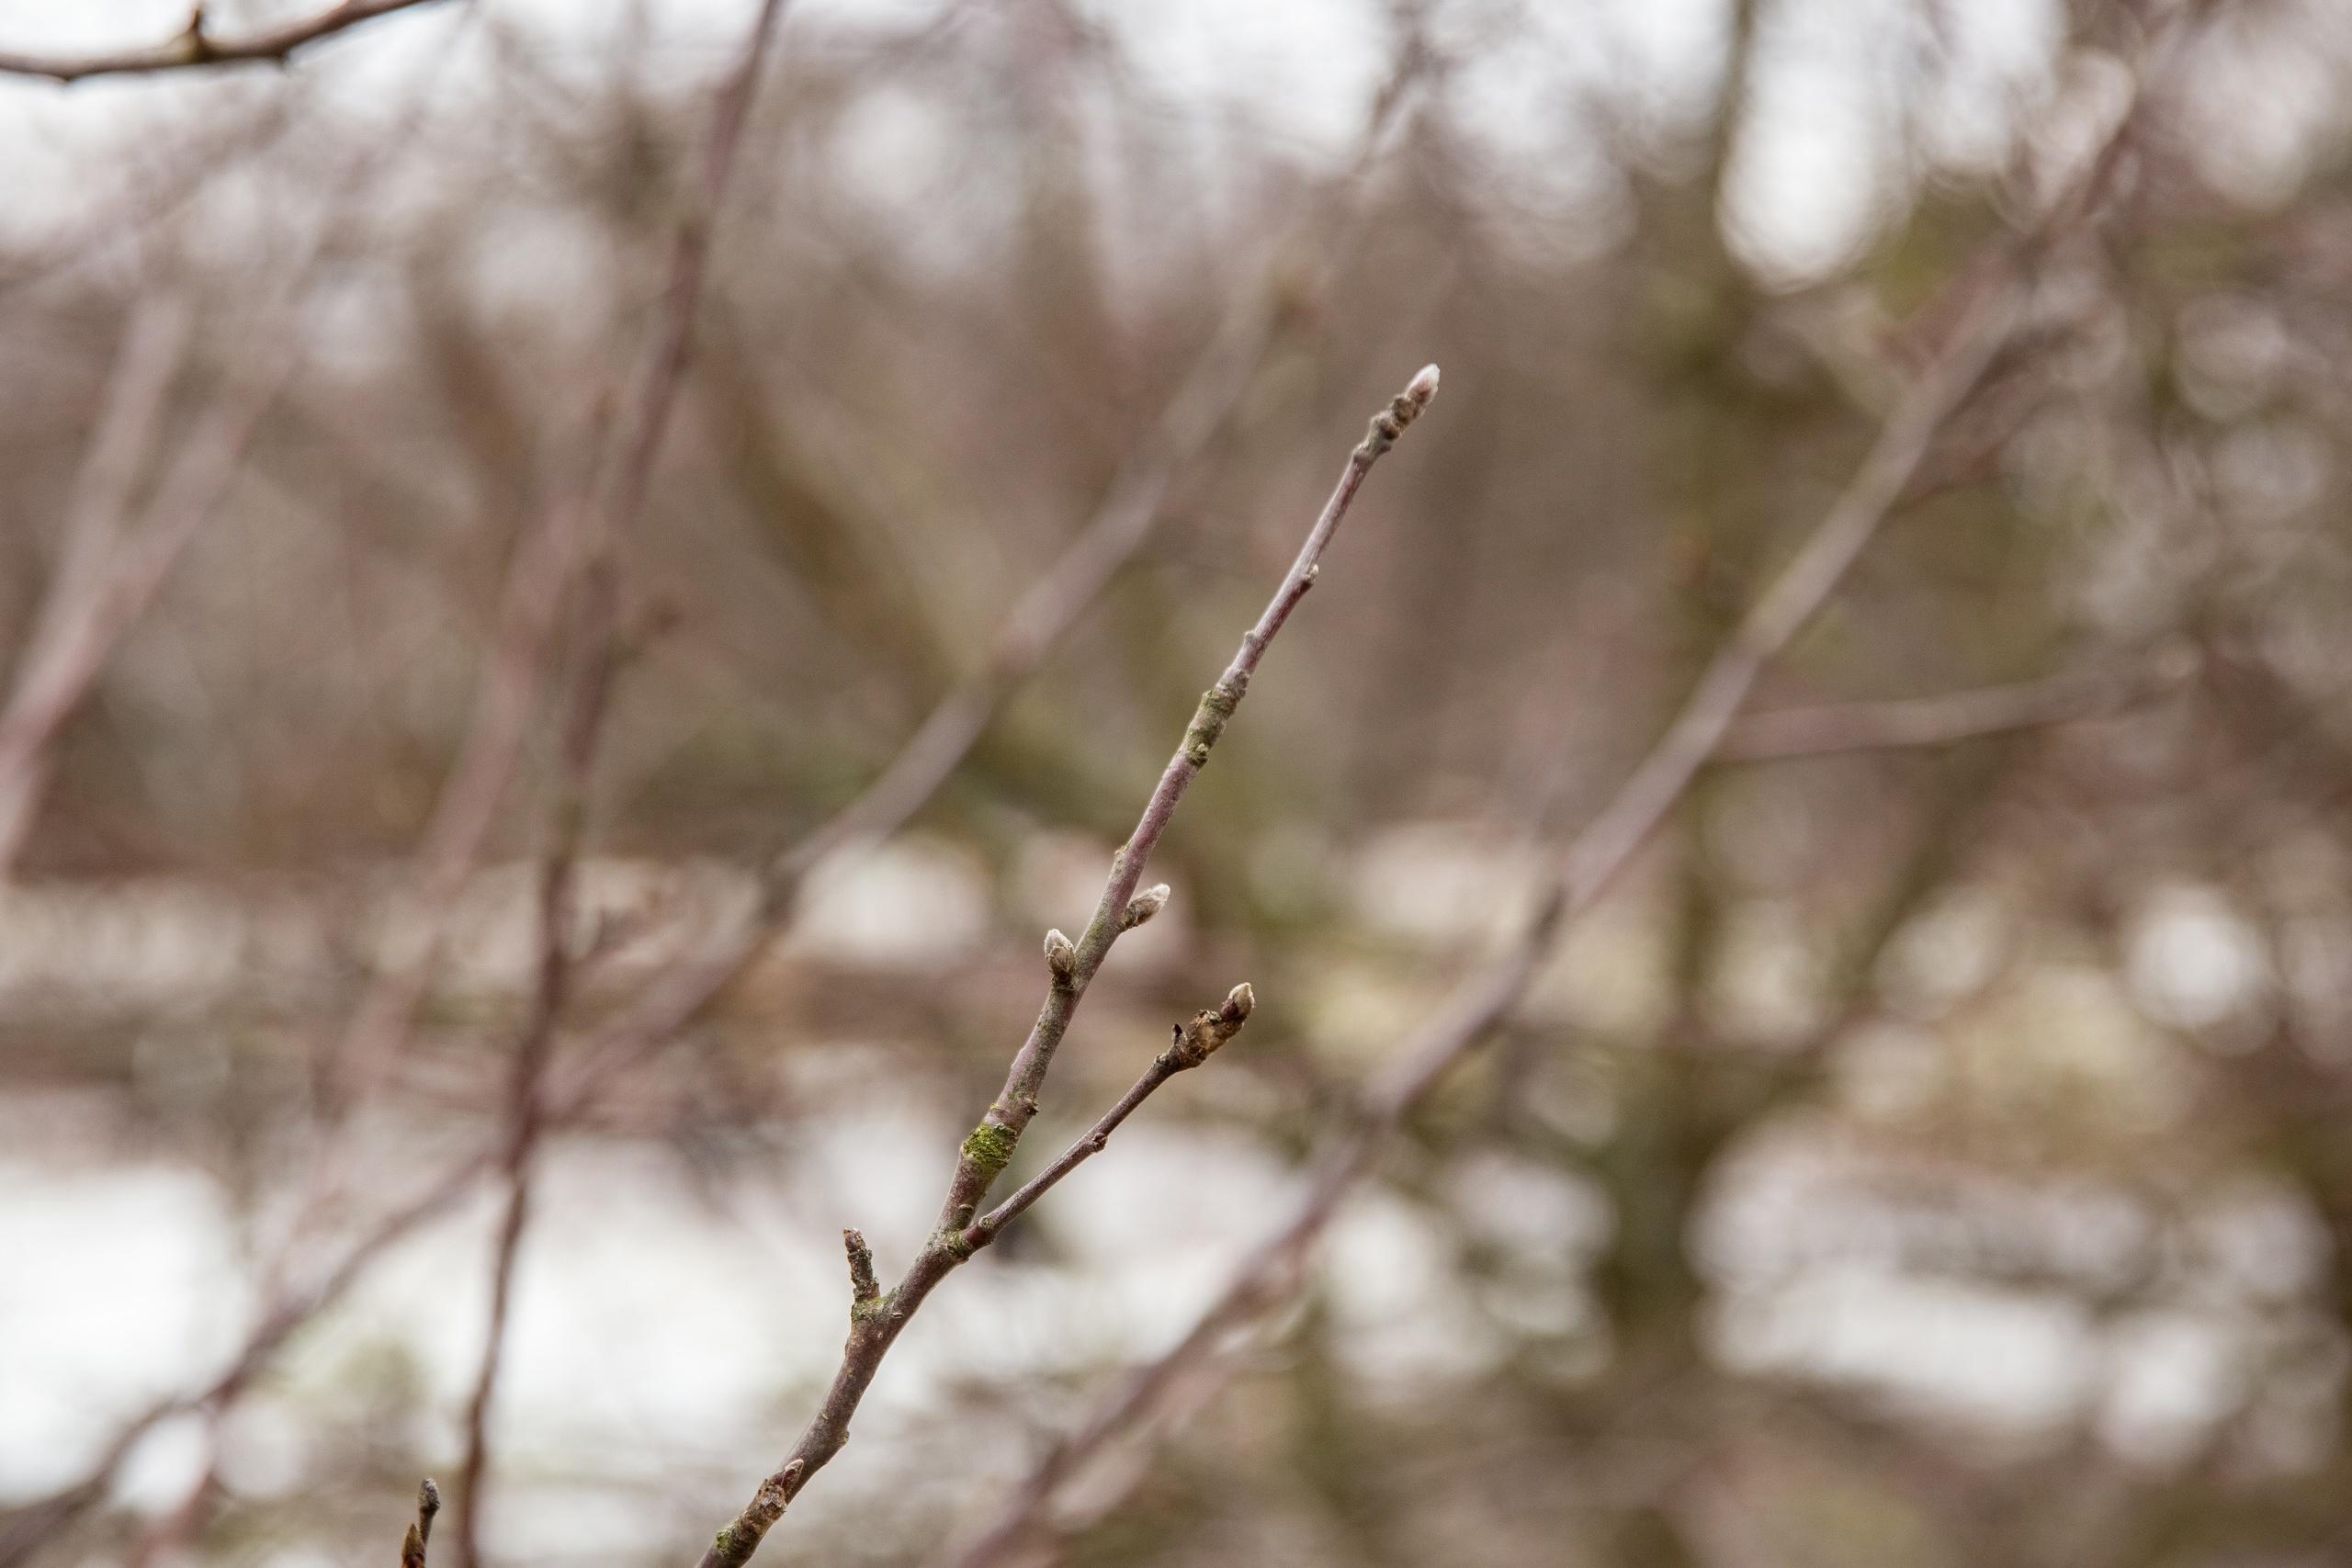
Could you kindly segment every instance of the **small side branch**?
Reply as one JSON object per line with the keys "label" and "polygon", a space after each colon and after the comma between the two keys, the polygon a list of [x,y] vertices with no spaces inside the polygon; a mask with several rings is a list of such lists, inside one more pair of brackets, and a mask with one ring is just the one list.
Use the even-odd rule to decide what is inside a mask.
{"label": "small side branch", "polygon": [[1174,1026],[1171,1044],[1157,1055],[1142,1076],[1096,1123],[1046,1168],[962,1233],[962,1244],[974,1253],[989,1246],[1010,1222],[1023,1213],[1081,1164],[1104,1149],[1113,1132],[1161,1085],[1181,1073],[1201,1066],[1241,1028],[1255,1006],[1252,987],[1247,982],[1236,987],[1217,1010],[1198,1011],[1189,1022]]}
{"label": "small side branch", "polygon": [[209,32],[204,5],[196,5],[187,25],[175,36],[152,46],[82,56],[54,57],[0,51],[0,73],[37,76],[68,84],[94,76],[151,73],[225,64],[264,62],[283,64],[305,46],[390,14],[428,4],[434,0],[345,0],[315,14],[242,39],[220,39]]}
{"label": "small side branch", "polygon": [[2133,664],[2070,671],[2038,680],[1923,697],[1827,705],[1746,715],[1731,725],[1713,753],[1716,761],[1760,761],[1869,750],[1939,747],[1988,736],[2102,716],[2154,697],[2191,675],[2196,656],[2182,649]]}
{"label": "small side branch", "polygon": [[[1137,1367],[1007,1494],[994,1518],[969,1545],[942,1560],[952,1568],[991,1568],[1053,1556],[1027,1551],[1063,1486],[1106,1447],[1150,1420],[1183,1377],[1296,1289],[1314,1245],[1407,1115],[1519,1005],[1564,924],[1592,906],[1731,736],[1740,709],[1763,669],[1821,608],[1907,492],[1936,439],[1977,388],[2015,333],[2040,255],[2061,233],[2091,222],[2103,206],[2152,73],[2142,68],[2135,102],[2071,186],[1995,264],[1994,274],[1965,300],[1941,350],[1897,400],[1843,492],[1711,660],[1670,724],[1601,811],[1569,844],[1544,895],[1501,957],[1465,985],[1401,1047],[1367,1095],[1362,1116],[1321,1157],[1307,1192],[1283,1224],[1246,1255],[1217,1296],[1173,1348]],[[2181,34],[2173,27],[2151,53],[2165,52]]]}

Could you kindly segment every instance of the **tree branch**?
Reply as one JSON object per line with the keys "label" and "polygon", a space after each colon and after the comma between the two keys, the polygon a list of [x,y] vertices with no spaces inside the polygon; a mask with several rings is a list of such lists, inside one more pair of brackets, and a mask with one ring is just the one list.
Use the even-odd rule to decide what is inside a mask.
{"label": "tree branch", "polygon": [[148,47],[79,56],[51,56],[0,51],[0,73],[37,76],[68,84],[94,76],[149,73],[226,64],[259,62],[288,63],[292,55],[308,45],[385,16],[433,2],[429,0],[343,0],[318,14],[240,39],[217,39],[207,30],[205,6],[198,3],[186,28],[170,39]]}
{"label": "tree branch", "polygon": [[[296,363],[294,338],[289,334],[258,340],[232,364],[217,396],[166,469],[152,499],[135,520],[93,518],[76,526],[97,543],[78,547],[87,558],[60,579],[0,720],[0,879],[5,879],[28,833],[47,781],[47,750],[88,694],[111,654],[153,602],[174,565],[224,494],[256,427]],[[85,499],[91,506],[125,502],[135,476],[125,471],[95,478]],[[122,418],[152,426],[163,387],[128,389]],[[137,466],[127,435],[101,440],[93,458]],[[169,376],[170,367],[133,364],[141,377]]]}
{"label": "tree branch", "polygon": [[1091,1129],[1043,1170],[962,1233],[961,1242],[971,1253],[983,1249],[1009,1224],[1081,1164],[1103,1150],[1112,1133],[1148,1098],[1172,1077],[1201,1066],[1241,1028],[1254,1007],[1254,993],[1247,981],[1236,987],[1217,1010],[1198,1011],[1189,1022],[1174,1026],[1171,1044],[1158,1055],[1141,1077]]}
{"label": "tree branch", "polygon": [[[933,1233],[894,1290],[853,1309],[850,1334],[831,1387],[786,1461],[770,1479],[786,1504],[847,1442],[851,1419],[896,1338],[938,1282],[973,1255],[963,1235],[973,1224],[978,1203],[1012,1156],[1022,1132],[1035,1115],[1044,1077],[1091,981],[1124,929],[1148,860],[1189,786],[1237,710],[1270,645],[1316,580],[1320,561],[1371,468],[1428,405],[1438,387],[1434,366],[1424,368],[1370,423],[1287,573],[1218,681],[1204,694],[1126,843],[1116,852],[1094,916],[1064,963],[1049,963],[1048,996],[1008,1071],[1004,1088],[964,1143]],[[1190,1047],[1181,1034],[1176,1050],[1204,1058],[1247,1015],[1250,993],[1241,987],[1205,1025],[1196,1019]],[[701,1560],[700,1568],[727,1568],[749,1556],[730,1532],[721,1532]]]}
{"label": "tree branch", "polygon": [[[712,230],[759,74],[786,0],[763,0],[738,63],[717,95],[710,137],[673,244],[654,340],[632,389],[620,448],[586,508],[601,537],[616,537],[639,513],[682,374]],[[451,1166],[430,1186],[377,1221],[328,1271],[306,1288],[279,1288],[222,1373],[200,1390],[159,1400],[125,1425],[85,1477],[0,1517],[0,1568],[14,1568],[43,1541],[102,1501],[117,1472],[141,1438],[173,1416],[232,1404],[297,1329],[340,1299],[387,1247],[458,1201],[512,1148],[511,1126],[496,1142]],[[526,543],[509,581],[507,607],[514,637],[427,835],[428,877],[463,874],[513,760],[536,682],[537,650],[564,581],[583,506],[576,502],[552,513],[536,543]],[[185,520],[201,491],[196,480],[223,472],[267,400],[235,396],[237,377],[231,389],[163,485],[150,513]],[[381,1058],[393,1048],[421,992],[422,976],[385,990],[372,1013],[364,1007],[345,1043],[344,1095],[372,1083]],[[571,1075],[550,1074],[542,1120],[559,1120],[578,1111],[606,1079],[659,1042],[650,1040],[637,1051],[605,1052]],[[224,452],[224,420],[239,439]],[[273,393],[283,368],[265,383]]]}
{"label": "tree branch", "polygon": [[2178,659],[2169,651],[2153,658],[2062,672],[2032,681],[1922,697],[1792,709],[1744,715],[1730,727],[1713,753],[1715,761],[1747,762],[1877,750],[1943,747],[1971,739],[2106,716],[2155,695],[2186,679],[2195,655]]}
{"label": "tree branch", "polygon": [[1319,1158],[1306,1195],[1287,1221],[1247,1255],[1216,1299],[1173,1348],[1136,1370],[1014,1487],[984,1531],[950,1561],[955,1568],[1001,1568],[1022,1553],[1062,1485],[1096,1453],[1148,1420],[1183,1375],[1208,1359],[1221,1343],[1295,1290],[1313,1245],[1408,1113],[1519,1004],[1561,927],[1598,899],[1731,734],[1736,713],[1763,668],[1820,608],[1906,491],[1938,434],[1980,383],[2016,327],[2041,251],[2060,232],[2088,220],[2103,204],[2125,144],[2144,107],[2150,62],[2167,57],[2183,34],[2175,25],[2154,40],[2134,78],[2140,95],[2074,180],[1995,263],[1990,278],[1964,301],[1939,352],[1897,401],[1843,493],[1713,658],[1668,729],[1596,818],[1568,846],[1556,877],[1501,959],[1467,983],[1407,1042],[1372,1088],[1353,1127]]}
{"label": "tree branch", "polygon": [[537,981],[531,1010],[514,1054],[503,1171],[508,1189],[493,1261],[491,1317],[468,1416],[457,1519],[458,1568],[479,1564],[481,1500],[489,1455],[488,1421],[501,1373],[520,1243],[530,1215],[531,1164],[546,1117],[542,1082],[569,994],[571,975],[576,874],[595,752],[606,713],[617,659],[616,585],[608,551],[589,574],[582,607],[583,645],[563,729],[561,770],[550,806],[549,842],[539,880]]}

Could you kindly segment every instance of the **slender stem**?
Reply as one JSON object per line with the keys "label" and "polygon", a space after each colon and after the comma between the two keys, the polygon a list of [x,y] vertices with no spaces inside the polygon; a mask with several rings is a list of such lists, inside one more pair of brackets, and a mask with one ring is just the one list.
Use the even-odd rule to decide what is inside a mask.
{"label": "slender stem", "polygon": [[543,861],[539,882],[537,981],[531,1010],[514,1053],[508,1104],[508,1133],[502,1168],[508,1190],[493,1257],[490,1321],[469,1411],[456,1523],[459,1568],[479,1564],[481,1506],[489,1457],[488,1419],[500,1381],[520,1247],[532,1205],[531,1167],[545,1120],[543,1081],[569,994],[573,966],[571,950],[578,862],[595,752],[609,705],[618,639],[612,567],[608,555],[589,573],[582,608],[583,650],[565,720],[560,773],[550,804],[549,844]]}
{"label": "slender stem", "polygon": [[1250,987],[1246,983],[1236,987],[1220,1010],[1198,1013],[1190,1024],[1178,1026],[1171,1044],[1156,1055],[1142,1076],[1090,1129],[1045,1168],[962,1233],[962,1244],[974,1253],[989,1246],[1001,1231],[1085,1161],[1102,1151],[1112,1133],[1160,1086],[1177,1075],[1201,1066],[1242,1026],[1255,1002]]}
{"label": "slender stem", "polygon": [[434,0],[343,0],[317,13],[238,39],[215,38],[205,28],[203,6],[198,4],[188,25],[174,37],[151,46],[77,56],[47,56],[0,51],[0,73],[40,76],[68,84],[94,76],[146,73],[243,62],[284,62],[303,47],[384,16],[428,4]]}
{"label": "slender stem", "polygon": [[[933,1288],[975,1250],[964,1238],[982,1197],[1011,1158],[1022,1131],[1035,1114],[1037,1091],[1088,985],[1122,931],[1148,860],[1180,802],[1238,708],[1269,646],[1317,578],[1320,562],[1369,470],[1429,404],[1438,385],[1436,367],[1428,367],[1371,422],[1291,567],[1219,680],[1204,694],[1128,840],[1115,854],[1095,915],[1073,950],[1050,964],[1047,998],[1008,1072],[1005,1087],[962,1146],[936,1227],[897,1286],[876,1301],[854,1303],[849,1335],[836,1375],[822,1403],[784,1464],[769,1479],[786,1503],[847,1443],[852,1418],[892,1344]],[[699,1568],[733,1568],[750,1555],[730,1526],[703,1554]],[[1250,1008],[1244,986],[1216,1013],[1199,1015],[1192,1026],[1198,1039],[1205,1020],[1218,1021],[1229,1035]]]}
{"label": "slender stem", "polygon": [[[1246,1255],[1221,1292],[1176,1346],[1136,1370],[1014,1487],[981,1534],[948,1561],[954,1568],[1000,1568],[1023,1553],[1062,1484],[1106,1445],[1146,1421],[1184,1375],[1296,1286],[1312,1247],[1407,1114],[1519,1004],[1561,927],[1599,897],[1731,735],[1734,719],[1763,668],[1821,607],[1907,490],[1937,435],[1983,379],[2014,331],[2041,251],[2060,232],[2086,222],[2098,210],[2145,101],[2150,69],[2143,63],[2137,101],[2034,227],[2008,249],[1991,278],[1975,291],[1940,352],[1897,401],[1852,479],[1822,521],[1715,654],[1668,728],[1597,818],[1569,845],[1554,881],[1502,957],[1467,983],[1407,1042],[1371,1089],[1355,1125],[1320,1157],[1306,1195],[1283,1224]],[[2168,58],[2183,30],[2173,27],[2151,47],[2150,59]]]}
{"label": "slender stem", "polygon": [[1746,715],[1732,725],[1714,751],[1715,761],[1758,761],[1877,750],[1944,746],[1973,739],[2100,716],[2156,694],[2188,673],[2168,658],[2071,671],[2031,681],[1914,698],[1827,705]]}

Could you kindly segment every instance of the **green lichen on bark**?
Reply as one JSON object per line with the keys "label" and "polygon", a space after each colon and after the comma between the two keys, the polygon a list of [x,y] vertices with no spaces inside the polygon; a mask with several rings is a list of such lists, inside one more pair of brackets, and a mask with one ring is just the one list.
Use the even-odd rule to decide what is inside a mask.
{"label": "green lichen on bark", "polygon": [[1012,1130],[984,1120],[969,1134],[961,1146],[963,1157],[991,1181],[1011,1160],[1019,1136]]}

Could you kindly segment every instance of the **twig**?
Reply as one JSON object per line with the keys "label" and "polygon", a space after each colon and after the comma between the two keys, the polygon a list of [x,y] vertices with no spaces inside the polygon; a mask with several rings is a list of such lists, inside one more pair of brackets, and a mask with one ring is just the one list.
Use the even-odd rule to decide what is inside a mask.
{"label": "twig", "polygon": [[508,1132],[501,1172],[508,1188],[492,1264],[491,1317],[468,1416],[456,1521],[459,1568],[473,1568],[480,1561],[481,1496],[489,1457],[488,1418],[499,1384],[520,1246],[532,1205],[531,1164],[546,1116],[542,1083],[567,1000],[573,964],[574,892],[588,791],[597,746],[608,705],[617,651],[616,592],[609,553],[589,572],[582,606],[583,649],[565,719],[560,770],[550,806],[549,845],[543,861],[539,884],[537,980],[531,1010],[515,1051],[508,1103]]}
{"label": "twig", "polygon": [[2184,663],[2167,654],[2142,661],[2066,671],[2032,681],[1916,698],[1826,705],[1745,715],[1732,724],[1713,755],[1716,762],[1760,761],[1867,750],[1941,747],[1972,739],[2106,716],[2155,695],[2187,677]]}
{"label": "twig", "polygon": [[260,420],[297,362],[294,333],[263,336],[232,366],[222,389],[167,469],[153,496],[135,524],[108,529],[104,558],[75,573],[54,614],[44,605],[44,638],[27,654],[26,665],[0,717],[0,878],[5,878],[29,831],[47,776],[46,750],[85,696],[114,649],[151,604],[177,558],[222,497]]}
{"label": "twig", "polygon": [[952,1560],[956,1568],[998,1568],[1019,1553],[1055,1494],[1086,1460],[1148,1417],[1180,1379],[1292,1286],[1312,1246],[1408,1111],[1519,1003],[1563,921],[1591,905],[1669,810],[1729,728],[1731,718],[1764,664],[1816,609],[1877,527],[1942,422],[1976,383],[2007,329],[2011,306],[2004,288],[1903,400],[1839,502],[1709,666],[1672,725],[1605,808],[1572,844],[1553,884],[1502,959],[1463,988],[1406,1043],[1368,1095],[1357,1124],[1320,1159],[1305,1198],[1285,1224],[1247,1255],[1217,1298],[1173,1348],[1135,1371],[1020,1482],[981,1535]]}
{"label": "twig", "polygon": [[145,73],[244,62],[287,63],[294,53],[311,43],[390,14],[427,4],[432,0],[344,0],[317,14],[239,39],[220,39],[207,31],[205,5],[196,4],[187,26],[175,36],[154,45],[118,51],[77,56],[47,56],[0,51],[0,73],[40,76],[68,84],[94,76]]}
{"label": "twig", "polygon": [[2057,229],[2082,220],[2102,195],[2139,108],[2136,102],[2075,186],[2062,195],[1967,305],[1941,349],[1896,403],[1843,494],[1711,661],[1667,731],[1600,814],[1573,841],[1552,885],[1502,958],[1465,986],[1409,1040],[1374,1085],[1353,1128],[1320,1158],[1307,1193],[1287,1222],[1247,1255],[1216,1299],[1176,1346],[1134,1371],[1018,1483],[978,1539],[950,1560],[955,1568],[1001,1568],[1022,1551],[1064,1483],[1093,1455],[1148,1420],[1184,1375],[1209,1359],[1222,1342],[1294,1289],[1313,1245],[1408,1112],[1518,1005],[1561,926],[1598,899],[1729,736],[1738,709],[1760,672],[1825,602],[1917,475],[1935,436],[1984,378],[2012,332],[2027,292],[2032,259]]}
{"label": "twig", "polygon": [[1152,1093],[1176,1075],[1201,1066],[1239,1030],[1254,1008],[1254,993],[1247,981],[1236,987],[1217,1010],[1199,1011],[1188,1023],[1174,1026],[1172,1043],[1157,1055],[1142,1076],[1096,1123],[1051,1164],[962,1233],[962,1245],[974,1253],[988,1247],[1005,1227],[1082,1163],[1103,1150],[1112,1133]]}
{"label": "twig", "polygon": [[192,316],[184,301],[165,299],[144,302],[134,310],[107,382],[97,422],[75,479],[57,566],[49,583],[18,663],[18,676],[0,720],[0,881],[7,880],[50,773],[47,748],[62,721],[61,705],[70,705],[59,665],[100,591],[106,559],[119,536],[139,478],[150,460],[165,397],[183,360]]}
{"label": "twig", "polygon": [[785,0],[763,0],[733,69],[718,92],[701,165],[673,241],[655,333],[632,391],[618,453],[598,506],[594,547],[600,552],[582,595],[582,660],[565,728],[563,773],[553,809],[553,841],[541,875],[539,978],[533,1010],[516,1055],[504,1168],[508,1190],[493,1268],[492,1317],[469,1416],[458,1516],[459,1568],[479,1564],[481,1488],[488,1461],[487,1424],[499,1377],[516,1262],[530,1205],[529,1163],[544,1118],[541,1081],[562,1013],[570,974],[572,890],[589,774],[607,704],[617,649],[618,606],[614,554],[620,536],[639,514],[683,376],[715,222]]}
{"label": "twig", "polygon": [[[1135,1371],[1019,1483],[985,1531],[952,1561],[955,1568],[998,1568],[1023,1550],[1064,1482],[1095,1453],[1147,1421],[1185,1374],[1209,1359],[1219,1344],[1295,1288],[1314,1243],[1407,1113],[1517,1006],[1561,925],[1590,906],[1679,798],[1696,773],[1730,739],[1736,713],[1764,666],[1820,607],[1914,479],[1936,435],[1984,378],[2013,331],[2038,254],[2057,232],[2086,220],[2100,205],[2145,103],[2152,65],[2178,47],[2184,29],[2171,26],[2152,42],[2134,80],[2139,93],[2107,141],[1996,269],[1934,358],[1895,405],[1839,501],[1711,661],[1676,719],[1602,812],[1569,846],[1558,876],[1503,958],[1466,986],[1405,1046],[1374,1088],[1354,1129],[1322,1156],[1307,1194],[1286,1224],[1248,1254],[1221,1293],[1175,1347]],[[1898,726],[1881,732],[1891,744],[1904,739]]]}
{"label": "twig", "polygon": [[466,735],[436,799],[415,853],[414,898],[424,936],[417,952],[399,957],[371,981],[322,1074],[330,1121],[368,1099],[378,1087],[431,983],[446,935],[447,919],[474,867],[518,758],[542,680],[559,611],[575,566],[582,503],[577,500],[551,504],[516,548],[502,591],[495,643]]}
{"label": "twig", "polygon": [[401,1549],[401,1568],[426,1568],[428,1542],[434,1520],[441,1506],[440,1494],[436,1483],[428,1476],[420,1484],[415,1519],[406,1529]]}
{"label": "twig", "polygon": [[[1126,843],[1115,854],[1096,912],[1080,939],[1048,959],[1048,993],[1035,1023],[1010,1066],[1002,1090],[963,1145],[933,1232],[894,1290],[854,1307],[842,1361],[824,1401],[783,1466],[769,1479],[785,1505],[846,1444],[852,1417],[896,1337],[942,1279],[973,1255],[965,1238],[981,1199],[1011,1159],[1022,1133],[1036,1112],[1039,1089],[1089,984],[1125,928],[1149,855],[1243,698],[1272,639],[1316,581],[1321,559],[1370,469],[1425,408],[1437,390],[1438,371],[1430,366],[1372,421],[1287,573],[1219,680],[1204,694]],[[701,1560],[700,1568],[719,1568],[744,1561],[730,1532],[722,1532]],[[1242,987],[1210,1019],[1228,1035],[1247,1012],[1249,993]],[[1065,1157],[1071,1168],[1086,1156]]]}

